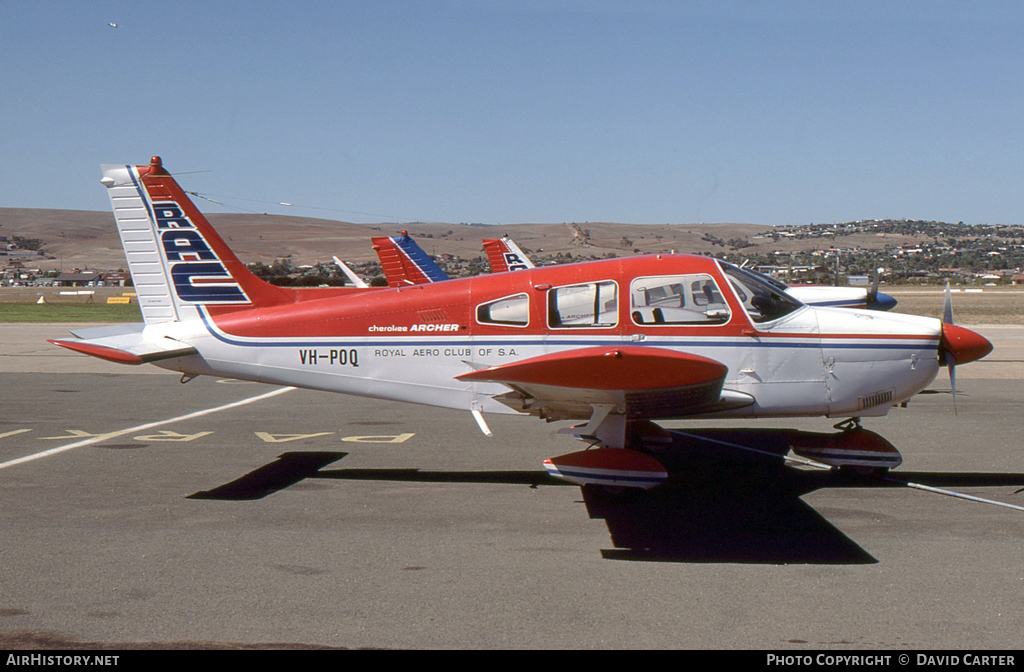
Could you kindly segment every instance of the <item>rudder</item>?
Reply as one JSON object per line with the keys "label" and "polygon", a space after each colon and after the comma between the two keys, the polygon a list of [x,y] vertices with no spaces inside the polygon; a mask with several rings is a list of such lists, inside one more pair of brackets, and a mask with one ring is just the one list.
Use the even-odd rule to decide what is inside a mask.
{"label": "rudder", "polygon": [[397,287],[406,284],[426,284],[448,280],[448,275],[415,243],[406,230],[400,236],[371,238],[373,249],[376,251],[386,278],[390,287]]}
{"label": "rudder", "polygon": [[150,166],[104,165],[102,183],[107,187],[118,229],[145,323],[154,324],[197,317],[199,306],[212,305],[237,306],[244,309],[289,302],[292,298],[280,289],[257,278],[237,258],[162,165],[161,157],[153,157]]}

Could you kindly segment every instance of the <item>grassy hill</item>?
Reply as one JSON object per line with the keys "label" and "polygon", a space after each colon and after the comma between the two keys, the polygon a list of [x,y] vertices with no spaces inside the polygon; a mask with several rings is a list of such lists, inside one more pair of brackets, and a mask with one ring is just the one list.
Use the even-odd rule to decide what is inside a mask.
{"label": "grassy hill", "polygon": [[[751,224],[707,224],[643,225],[604,223],[511,224],[499,227],[440,223],[395,223],[363,224],[311,218],[252,214],[214,214],[207,217],[242,261],[271,263],[276,258],[290,258],[295,265],[330,262],[332,254],[351,262],[376,260],[369,238],[397,234],[406,229],[429,254],[452,254],[464,258],[483,256],[481,240],[508,234],[527,251],[547,254],[568,253],[599,257],[611,253],[621,256],[639,252],[709,252],[724,249],[712,242],[751,238],[767,228]],[[126,266],[111,212],[0,208],[0,235],[40,239],[46,257],[37,264],[45,270],[62,267],[113,270]]]}

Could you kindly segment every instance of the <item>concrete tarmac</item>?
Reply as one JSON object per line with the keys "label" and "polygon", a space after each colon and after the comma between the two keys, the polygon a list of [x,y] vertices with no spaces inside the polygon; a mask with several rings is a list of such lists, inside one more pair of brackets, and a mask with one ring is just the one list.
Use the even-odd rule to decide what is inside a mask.
{"label": "concrete tarmac", "polygon": [[[1020,648],[1024,629],[1024,511],[801,468],[725,446],[673,446],[666,456],[674,468],[673,481],[649,496],[614,496],[548,480],[541,460],[583,447],[533,418],[488,417],[495,437],[483,437],[470,414],[338,395],[202,378],[181,385],[176,374],[101,362],[44,343],[67,334],[67,326],[0,326],[0,512],[0,647],[86,647],[283,645],[403,648],[621,648],[965,650]],[[957,417],[942,373],[931,390],[883,418],[863,421],[898,447],[905,461],[892,477],[1024,507],[1024,454],[1021,450],[1024,328],[979,328],[997,347],[988,360],[958,368]],[[835,419],[766,422],[672,422],[665,425],[711,434],[713,428],[781,428],[828,432]]]}

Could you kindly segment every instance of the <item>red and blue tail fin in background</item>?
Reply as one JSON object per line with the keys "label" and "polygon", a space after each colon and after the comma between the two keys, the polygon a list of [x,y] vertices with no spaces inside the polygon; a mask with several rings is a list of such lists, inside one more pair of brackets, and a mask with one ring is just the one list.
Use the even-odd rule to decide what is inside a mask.
{"label": "red and blue tail fin in background", "polygon": [[104,165],[102,182],[107,188],[144,321],[149,324],[182,320],[198,316],[198,307],[207,305],[234,306],[244,309],[293,302],[291,294],[256,277],[236,257],[163,166],[160,157],[153,157],[150,166]]}
{"label": "red and blue tail fin in background", "polygon": [[411,284],[426,284],[448,280],[448,276],[415,242],[405,230],[400,236],[372,238],[373,247],[379,258],[389,286],[394,287]]}

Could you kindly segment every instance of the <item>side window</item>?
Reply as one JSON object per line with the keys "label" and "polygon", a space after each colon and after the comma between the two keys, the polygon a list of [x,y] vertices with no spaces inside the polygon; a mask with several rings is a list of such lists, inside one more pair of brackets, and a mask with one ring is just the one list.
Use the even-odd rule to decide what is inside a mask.
{"label": "side window", "polygon": [[529,321],[529,300],[527,294],[520,294],[506,297],[477,306],[476,313],[477,322],[481,324],[491,324],[509,326],[527,326]]}
{"label": "side window", "polygon": [[642,277],[633,280],[630,287],[631,306],[630,311],[633,322],[639,325],[655,324],[662,325],[708,325],[723,324],[729,320],[730,312],[714,279],[709,274],[689,274],[685,275]]}
{"label": "side window", "polygon": [[548,320],[550,328],[599,328],[612,327],[617,324],[618,316],[617,285],[611,281],[581,284],[554,288],[548,291]]}

